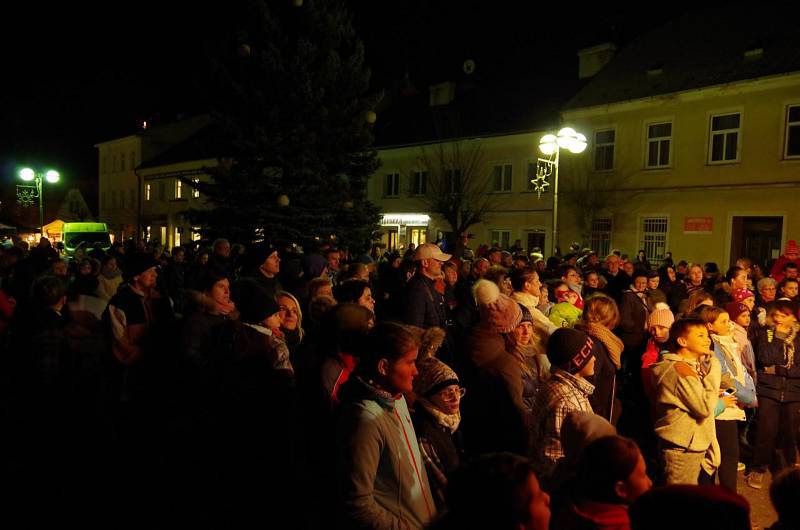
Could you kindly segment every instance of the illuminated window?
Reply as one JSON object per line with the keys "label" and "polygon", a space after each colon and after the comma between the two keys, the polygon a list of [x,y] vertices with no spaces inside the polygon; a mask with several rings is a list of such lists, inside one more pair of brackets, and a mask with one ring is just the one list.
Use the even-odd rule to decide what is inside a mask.
{"label": "illuminated window", "polygon": [[175,198],[180,200],[183,196],[182,195],[182,182],[178,177],[175,181]]}
{"label": "illuminated window", "polygon": [[412,195],[426,195],[427,193],[428,171],[416,171],[412,172],[411,179],[411,187]]}
{"label": "illuminated window", "polygon": [[201,238],[200,227],[192,227],[192,241],[199,241]]}
{"label": "illuminated window", "polygon": [[[199,198],[200,196],[200,191],[195,186],[192,191],[192,197],[195,198]],[[192,182],[196,185],[201,181],[198,177],[193,177]]]}
{"label": "illuminated window", "polygon": [[150,183],[146,183],[145,186],[145,199],[146,201],[150,201],[151,199],[151,185]]}
{"label": "illuminated window", "polygon": [[712,115],[710,120],[709,149],[709,163],[726,163],[739,161],[739,146],[741,122],[741,115],[737,113],[720,115]]}
{"label": "illuminated window", "polygon": [[594,154],[594,169],[597,171],[606,171],[613,170],[614,165],[615,130],[611,130],[595,131]]}
{"label": "illuminated window", "polygon": [[490,236],[492,246],[497,248],[506,249],[510,247],[510,230],[492,230]]}
{"label": "illuminated window", "polygon": [[800,158],[800,105],[787,106],[786,122],[785,143],[784,158]]}
{"label": "illuminated window", "polygon": [[492,192],[510,192],[512,188],[512,164],[500,164],[493,167],[492,178]]}
{"label": "illuminated window", "polygon": [[665,122],[663,123],[655,123],[647,125],[647,143],[646,168],[662,168],[670,166],[670,154],[672,135],[672,122]]}
{"label": "illuminated window", "polygon": [[400,184],[400,173],[390,173],[385,176],[386,180],[385,181],[384,195],[387,197],[395,197],[399,196]]}
{"label": "illuminated window", "polygon": [[659,217],[644,217],[641,221],[641,238],[639,248],[643,249],[648,260],[651,264],[659,266],[663,261],[667,246],[668,226],[668,218],[661,216]]}

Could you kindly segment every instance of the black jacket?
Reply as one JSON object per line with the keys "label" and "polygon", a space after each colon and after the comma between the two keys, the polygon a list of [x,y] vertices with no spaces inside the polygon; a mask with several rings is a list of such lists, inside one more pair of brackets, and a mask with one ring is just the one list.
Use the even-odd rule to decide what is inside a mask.
{"label": "black jacket", "polygon": [[444,296],[436,290],[434,281],[421,274],[416,274],[408,283],[406,294],[406,303],[403,315],[404,323],[425,329],[432,327],[447,328],[447,317]]}
{"label": "black jacket", "polygon": [[774,333],[773,329],[768,328],[761,331],[756,350],[758,375],[756,388],[758,396],[766,397],[781,402],[800,402],[800,333],[794,338],[794,358],[791,368],[787,368],[788,363],[787,354],[787,346],[781,334]]}

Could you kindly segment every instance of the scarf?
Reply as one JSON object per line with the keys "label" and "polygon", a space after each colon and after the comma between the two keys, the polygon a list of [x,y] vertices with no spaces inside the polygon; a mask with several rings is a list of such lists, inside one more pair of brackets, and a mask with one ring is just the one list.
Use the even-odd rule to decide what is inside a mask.
{"label": "scarf", "polygon": [[600,341],[605,347],[608,352],[609,356],[618,371],[621,367],[621,354],[624,348],[622,340],[614,334],[607,327],[595,322],[582,322],[574,326]]}
{"label": "scarf", "polygon": [[448,430],[452,434],[458,429],[461,418],[460,412],[453,414],[448,414],[442,411],[425,398],[417,398],[416,404],[421,405],[436,421],[440,426]]}
{"label": "scarf", "polygon": [[223,303],[213,300],[213,310],[219,314],[227,316],[235,310],[235,305],[233,301],[229,301],[228,303]]}
{"label": "scarf", "polygon": [[788,336],[782,339],[785,344],[785,351],[787,358],[786,368],[791,369],[794,365],[795,350],[795,346],[794,342],[800,328],[800,324],[795,323],[792,325],[792,329]]}

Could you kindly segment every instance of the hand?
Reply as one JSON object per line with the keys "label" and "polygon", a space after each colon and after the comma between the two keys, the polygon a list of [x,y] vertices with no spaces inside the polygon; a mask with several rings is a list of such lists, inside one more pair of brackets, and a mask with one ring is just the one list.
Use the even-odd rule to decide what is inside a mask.
{"label": "hand", "polygon": [[735,396],[730,396],[724,395],[720,397],[725,404],[726,408],[733,408],[737,406],[737,400]]}

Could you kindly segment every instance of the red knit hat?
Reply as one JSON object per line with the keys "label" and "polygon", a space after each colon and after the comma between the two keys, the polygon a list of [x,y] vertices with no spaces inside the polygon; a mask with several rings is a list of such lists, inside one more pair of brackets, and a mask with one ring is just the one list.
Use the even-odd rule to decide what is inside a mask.
{"label": "red knit hat", "polygon": [[800,248],[797,244],[795,240],[789,240],[787,243],[786,252],[785,250],[785,255],[793,254],[796,255],[800,254]]}
{"label": "red knit hat", "polygon": [[734,289],[732,293],[733,300],[736,302],[740,302],[747,298],[754,297],[754,293],[747,289]]}
{"label": "red knit hat", "polygon": [[725,311],[728,312],[731,321],[735,321],[741,314],[749,312],[749,308],[741,302],[731,302],[725,305]]}

